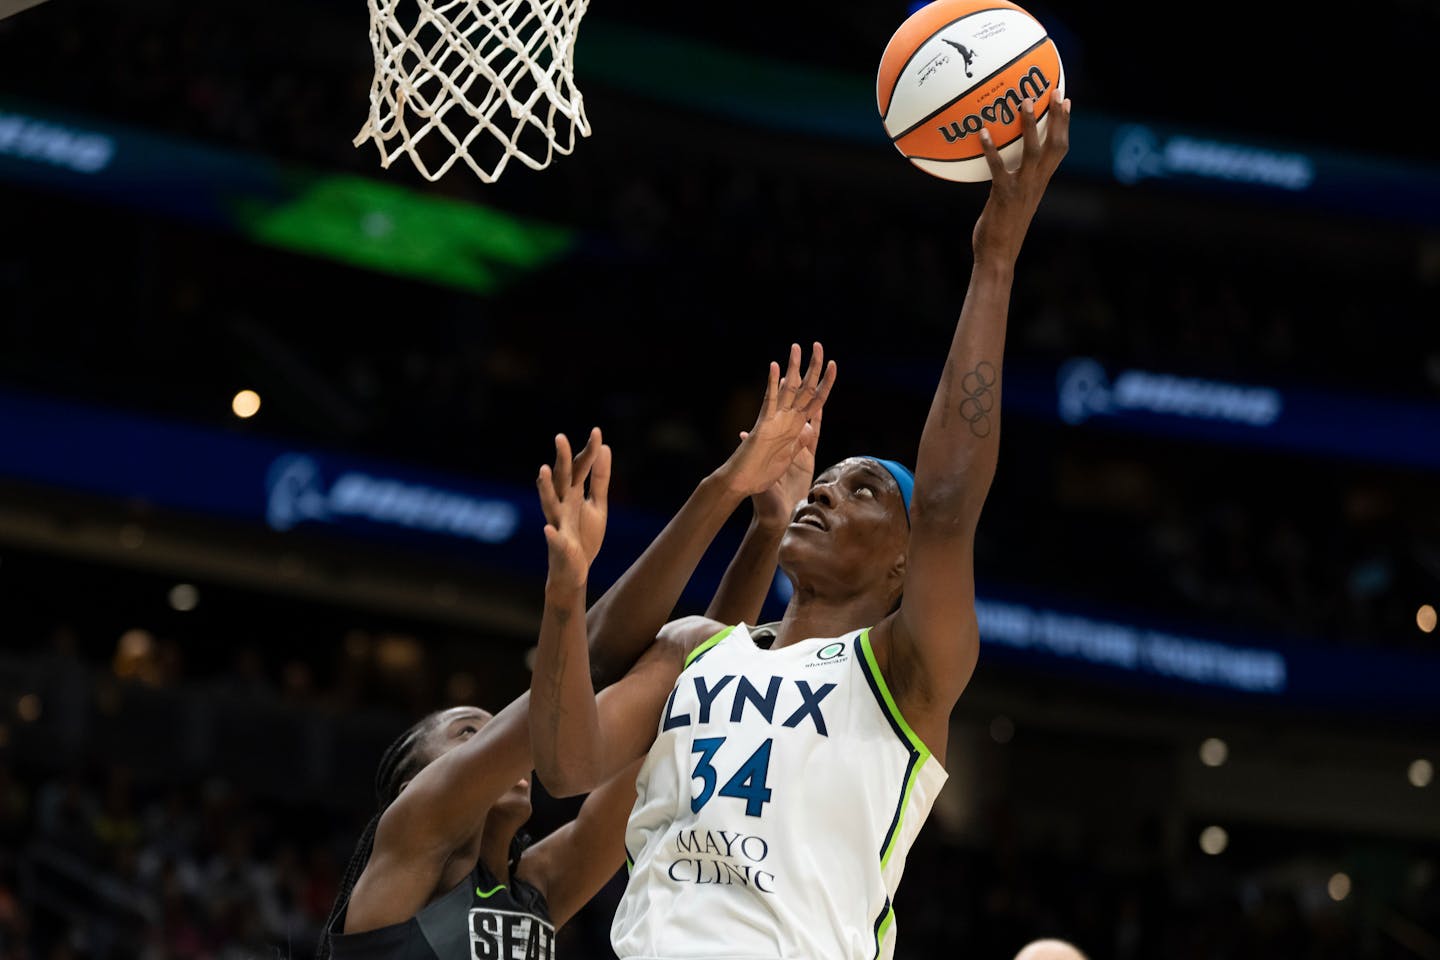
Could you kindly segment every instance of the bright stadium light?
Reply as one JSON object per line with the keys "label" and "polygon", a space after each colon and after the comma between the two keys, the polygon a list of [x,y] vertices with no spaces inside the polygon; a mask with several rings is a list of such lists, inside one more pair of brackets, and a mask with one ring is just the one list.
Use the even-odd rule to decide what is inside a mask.
{"label": "bright stadium light", "polygon": [[254,416],[259,411],[261,404],[260,396],[253,390],[245,389],[236,393],[232,400],[232,411],[237,418],[246,419]]}
{"label": "bright stadium light", "polygon": [[168,597],[169,605],[175,610],[181,612],[188,612],[195,609],[198,604],[198,591],[193,585],[182,583],[174,585],[169,592]]}
{"label": "bright stadium light", "polygon": [[1199,756],[1202,763],[1208,767],[1220,767],[1228,760],[1228,745],[1223,739],[1212,737],[1203,741],[1199,749]]}
{"label": "bright stadium light", "polygon": [[123,679],[139,679],[148,681],[154,678],[154,668],[153,657],[156,645],[154,636],[147,630],[138,627],[126,630],[119,638],[112,661],[112,669],[116,677]]}
{"label": "bright stadium light", "polygon": [[133,628],[124,632],[119,639],[117,646],[117,656],[129,660],[140,659],[150,656],[154,650],[155,644],[154,637],[149,631],[139,628]]}
{"label": "bright stadium light", "polygon": [[1408,769],[1408,778],[1411,785],[1417,788],[1427,787],[1432,781],[1434,772],[1433,765],[1429,760],[1422,758],[1412,762]]}
{"label": "bright stadium light", "polygon": [[28,693],[21,696],[16,703],[16,712],[20,720],[26,723],[33,723],[40,718],[42,711],[42,705],[39,696],[33,693]]}
{"label": "bright stadium light", "polygon": [[1331,899],[1337,902],[1344,901],[1351,891],[1351,880],[1345,872],[1337,872],[1328,880],[1327,890]]}
{"label": "bright stadium light", "polygon": [[1435,630],[1437,623],[1437,612],[1434,606],[1428,604],[1424,604],[1417,609],[1416,619],[1417,625],[1421,631],[1428,634]]}
{"label": "bright stadium light", "polygon": [[1224,851],[1228,845],[1228,834],[1221,826],[1213,825],[1202,830],[1199,839],[1199,845],[1203,852],[1212,856],[1218,855]]}

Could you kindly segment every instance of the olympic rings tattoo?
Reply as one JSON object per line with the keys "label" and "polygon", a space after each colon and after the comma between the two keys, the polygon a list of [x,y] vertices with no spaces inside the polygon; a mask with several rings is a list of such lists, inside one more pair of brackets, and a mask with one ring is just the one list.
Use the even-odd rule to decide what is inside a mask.
{"label": "olympic rings tattoo", "polygon": [[976,368],[963,376],[960,383],[962,392],[966,395],[959,405],[959,413],[969,426],[973,435],[978,438],[988,437],[994,428],[989,413],[994,409],[996,400],[993,388],[998,381],[998,371],[989,361],[981,361]]}

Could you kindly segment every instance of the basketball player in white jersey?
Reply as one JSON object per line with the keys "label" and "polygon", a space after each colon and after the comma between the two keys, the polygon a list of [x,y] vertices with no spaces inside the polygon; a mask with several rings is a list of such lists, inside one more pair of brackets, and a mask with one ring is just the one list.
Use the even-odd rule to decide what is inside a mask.
{"label": "basketball player in white jersey", "polygon": [[[585,494],[583,475],[555,483],[542,467],[540,486],[551,567],[529,709],[536,771],[551,791],[570,795],[591,789],[639,756],[645,756],[625,840],[631,875],[611,932],[620,960],[866,960],[893,956],[897,926],[891,905],[909,849],[943,783],[949,716],[976,666],[979,643],[972,568],[974,531],[997,464],[1000,374],[1010,292],[1023,239],[1050,179],[1068,149],[1070,101],[1058,106],[1043,145],[1037,132],[1034,102],[1022,103],[1023,155],[1017,171],[1007,171],[987,130],[980,135],[994,181],[973,233],[974,262],[968,291],[920,441],[914,474],[892,461],[854,456],[822,472],[797,510],[779,547],[779,561],[795,592],[772,638],[756,638],[747,627],[694,618],[671,622],[629,675],[597,701],[591,683],[584,622],[585,579],[604,533],[604,482]],[[806,389],[788,379],[766,396],[779,418],[805,416]]]}

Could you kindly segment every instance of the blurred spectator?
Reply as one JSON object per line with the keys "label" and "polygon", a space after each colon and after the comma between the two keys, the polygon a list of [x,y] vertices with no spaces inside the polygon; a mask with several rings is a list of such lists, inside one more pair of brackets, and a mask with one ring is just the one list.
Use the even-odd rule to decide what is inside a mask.
{"label": "blurred spectator", "polygon": [[36,827],[39,835],[70,852],[86,857],[93,857],[96,852],[97,840],[93,829],[98,817],[99,808],[89,785],[79,772],[73,772],[65,778],[48,782],[37,792],[36,815]]}

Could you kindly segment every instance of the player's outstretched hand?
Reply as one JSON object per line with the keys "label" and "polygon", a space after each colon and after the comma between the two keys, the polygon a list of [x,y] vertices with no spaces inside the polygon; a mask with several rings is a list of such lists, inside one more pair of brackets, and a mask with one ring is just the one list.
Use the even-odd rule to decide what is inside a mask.
{"label": "player's outstretched hand", "polygon": [[[789,523],[798,504],[805,500],[813,484],[823,408],[816,408],[802,430],[799,443],[788,469],[769,487],[751,497],[757,523],[764,528],[777,531],[783,530]],[[742,441],[748,433],[742,434]]]}
{"label": "player's outstretched hand", "polygon": [[542,465],[537,480],[537,487],[547,523],[544,529],[549,555],[549,574],[552,586],[571,588],[582,586],[603,541],[608,513],[607,498],[611,467],[611,449],[604,444],[600,428],[592,429],[586,446],[572,458],[570,443],[563,433],[555,437],[556,458],[554,466]]}
{"label": "player's outstretched hand", "polygon": [[723,468],[733,489],[746,496],[757,496],[756,509],[770,519],[782,517],[785,523],[796,502],[808,491],[821,415],[838,372],[834,362],[825,363],[822,344],[815,342],[805,374],[800,374],[801,348],[797,343],[791,346],[787,371],[782,380],[779,363],[770,363],[766,392],[755,425],[741,434],[741,443]]}
{"label": "player's outstretched hand", "polygon": [[980,133],[981,144],[992,175],[990,194],[974,230],[973,241],[976,264],[993,263],[1011,266],[1017,258],[1030,223],[1050,180],[1069,148],[1071,102],[1068,98],[1058,103],[1052,101],[1047,132],[1042,145],[1038,131],[1034,99],[1026,98],[1021,104],[1023,148],[1020,165],[1013,171],[1007,169],[987,128]]}

